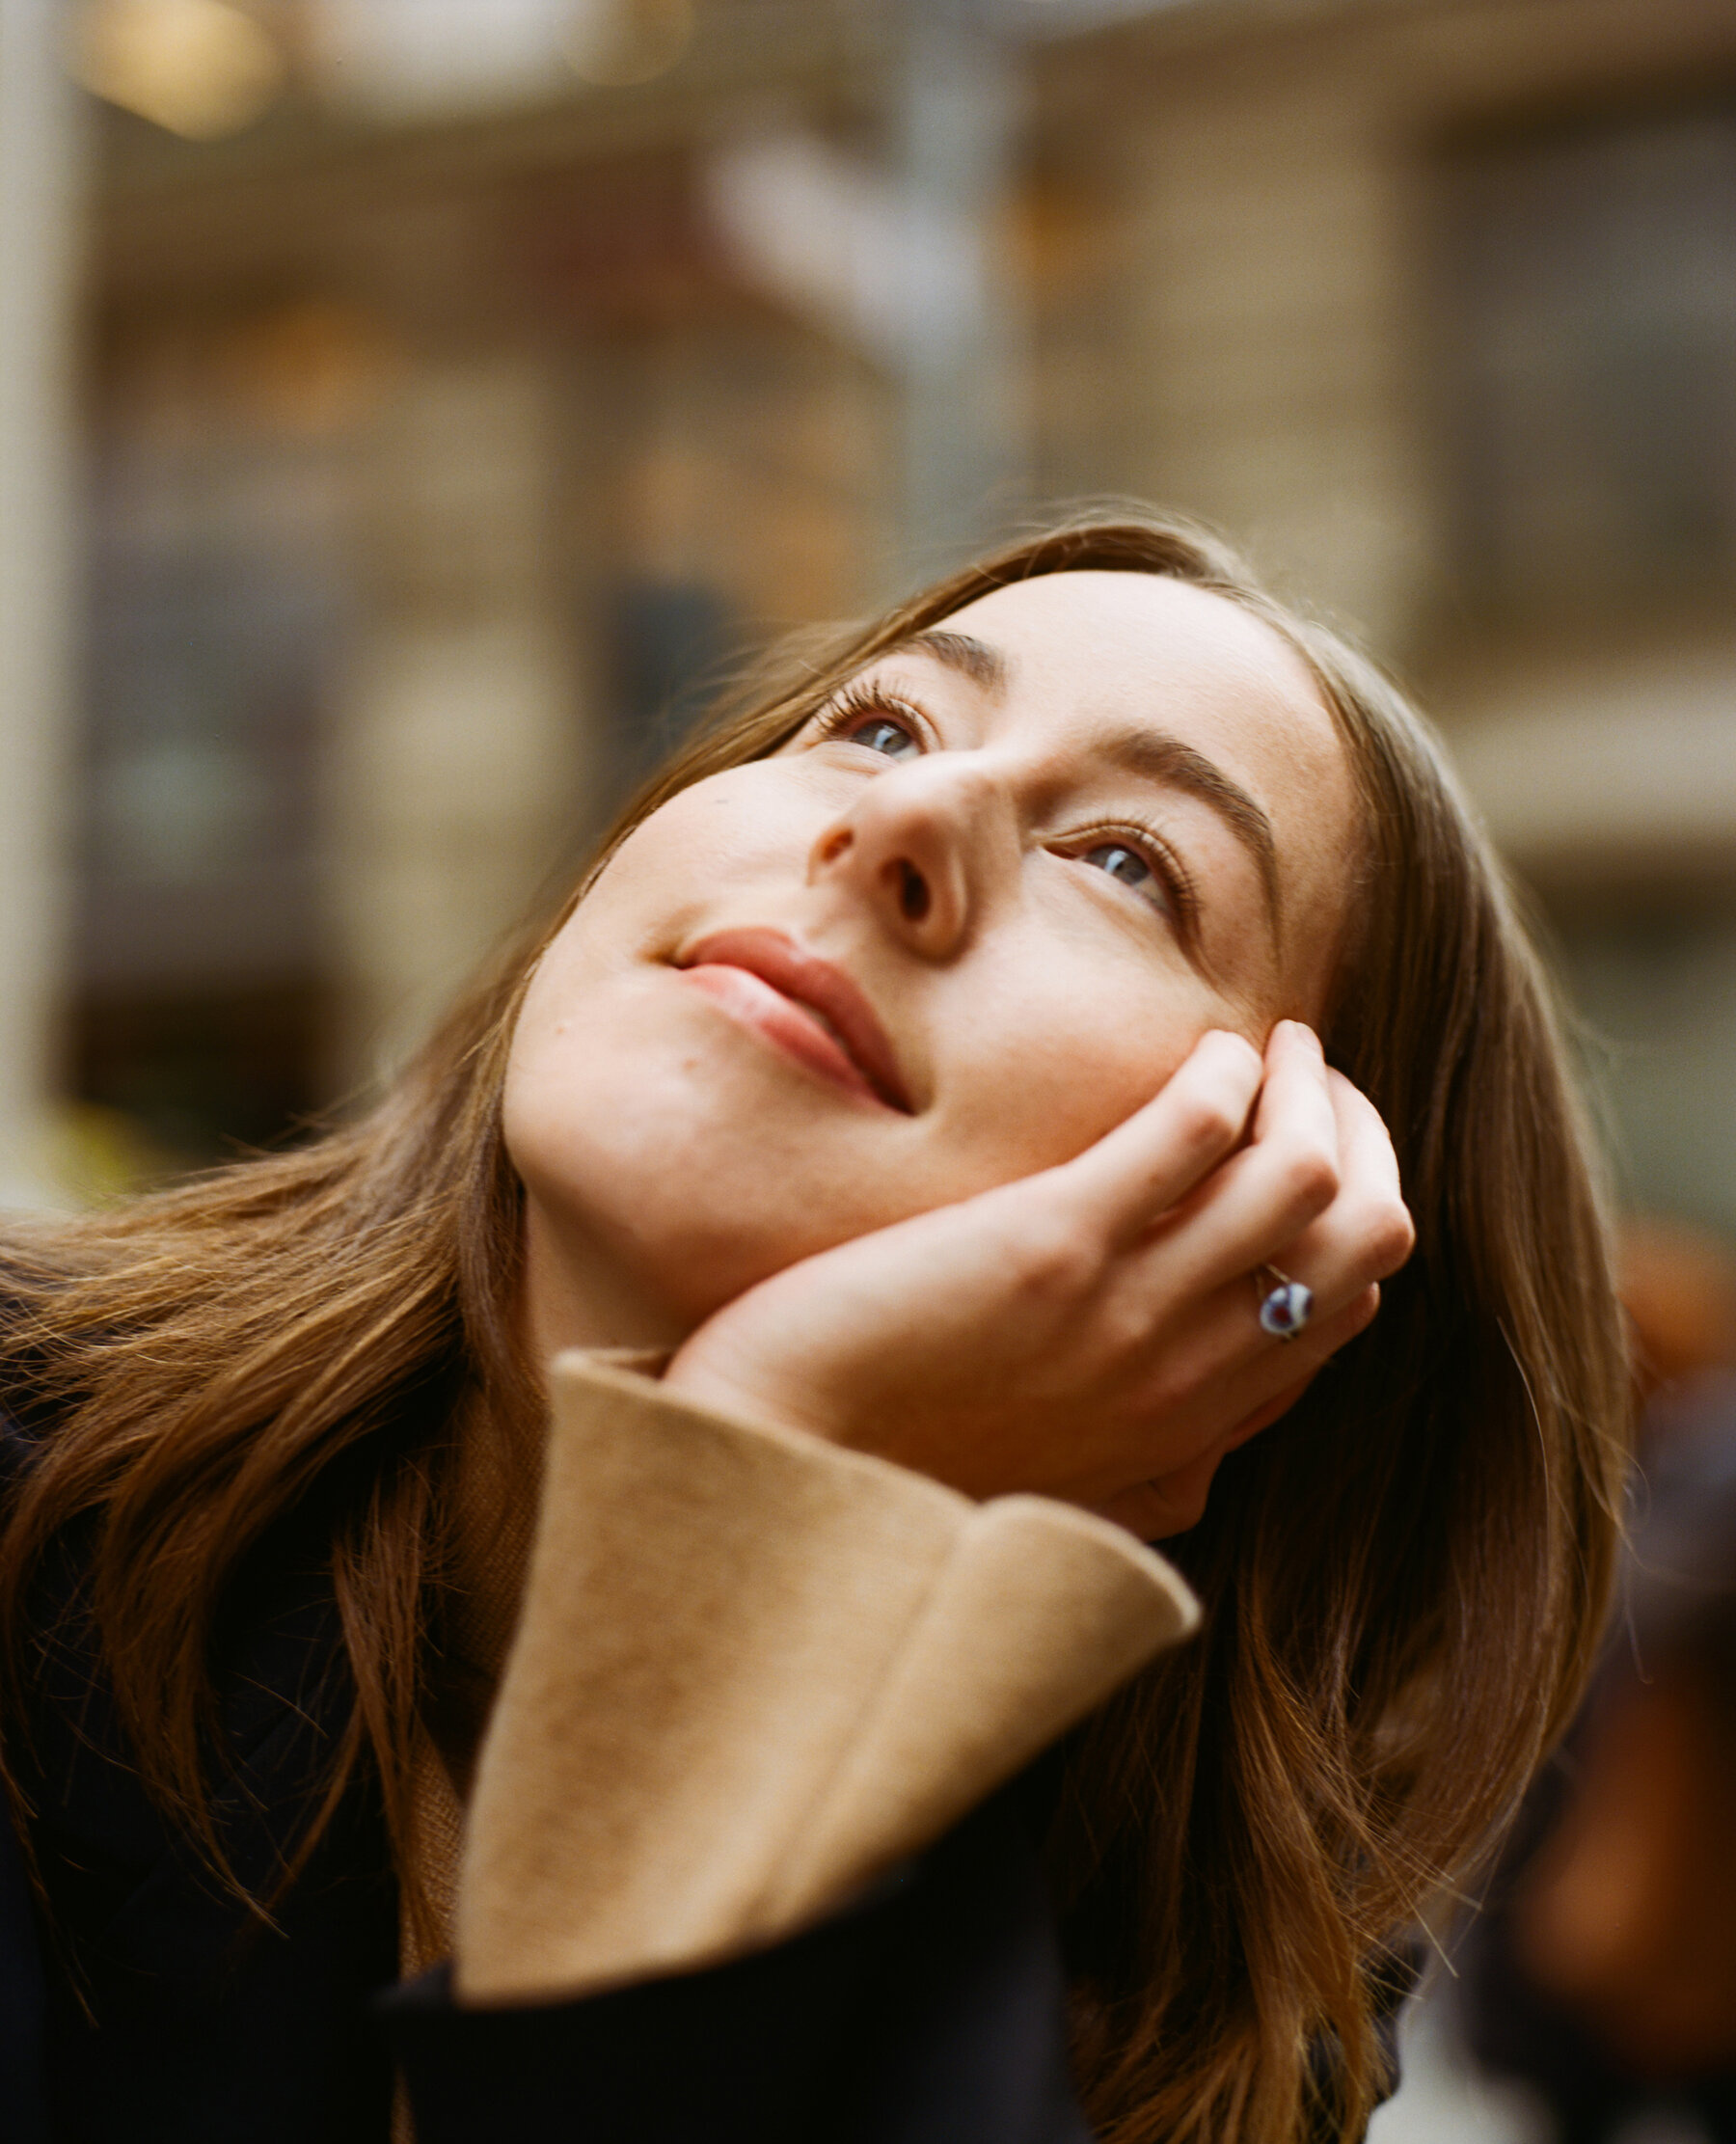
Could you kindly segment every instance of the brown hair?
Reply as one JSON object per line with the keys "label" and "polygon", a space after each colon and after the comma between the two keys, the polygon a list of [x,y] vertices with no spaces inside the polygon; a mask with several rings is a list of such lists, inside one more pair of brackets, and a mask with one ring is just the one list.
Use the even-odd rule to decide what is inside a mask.
{"label": "brown hair", "polygon": [[[1607,1595],[1624,1426],[1624,1373],[1599,1201],[1547,986],[1492,860],[1427,732],[1390,685],[1338,638],[1273,603],[1217,542],[1177,523],[1124,517],[1070,522],[1017,544],[770,670],[635,801],[602,851],[688,783],[776,749],[844,679],[880,652],[994,588],[1036,575],[1093,568],[1174,575],[1252,610],[1301,650],[1342,729],[1368,821],[1359,935],[1338,982],[1327,1053],[1378,1106],[1394,1136],[1419,1243],[1373,1322],[1283,1422],[1224,1463],[1202,1524],[1170,1547],[1207,1608],[1202,1641],[1159,1662],[1071,1738],[1051,1845],[1076,2006],[1078,2068],[1094,2121],[1114,2143],[1358,2133],[1380,2077],[1370,1994],[1387,1948],[1485,1849],[1580,1692]],[[368,1117],[303,1150],[252,1161],[54,1230],[10,1261],[15,1309],[0,1343],[7,1391],[55,1423],[12,1501],[0,1584],[0,1677],[15,1721],[37,1671],[29,1587],[50,1541],[81,1513],[91,1528],[89,1604],[147,1785],[217,1854],[207,1799],[214,1621],[251,1549],[319,1482],[329,1492],[331,1575],[356,1696],[303,1851],[360,1767],[373,1767],[400,1843],[411,1744],[432,1692],[457,1422],[477,1402],[530,1441],[541,1405],[515,1333],[521,1196],[502,1146],[499,1095],[527,972],[566,909],[517,936]]]}

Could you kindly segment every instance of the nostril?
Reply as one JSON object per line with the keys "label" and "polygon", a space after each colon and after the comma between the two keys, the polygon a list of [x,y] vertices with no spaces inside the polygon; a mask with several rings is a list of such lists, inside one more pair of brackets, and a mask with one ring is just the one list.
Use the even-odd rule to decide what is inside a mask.
{"label": "nostril", "polygon": [[927,915],[931,906],[931,896],[928,883],[920,872],[907,860],[899,861],[899,905],[906,919],[921,922]]}

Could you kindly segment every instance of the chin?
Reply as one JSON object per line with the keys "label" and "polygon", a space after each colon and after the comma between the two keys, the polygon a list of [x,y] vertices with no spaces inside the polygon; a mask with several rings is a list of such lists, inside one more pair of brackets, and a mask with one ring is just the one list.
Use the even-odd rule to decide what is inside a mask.
{"label": "chin", "polygon": [[587,1023],[583,1052],[529,1053],[508,1075],[502,1124],[508,1154],[548,1228],[571,1248],[583,1243],[636,1292],[664,1306],[671,1321],[690,1326],[787,1265],[915,1211],[915,1204],[888,1203],[888,1187],[910,1183],[909,1154],[893,1152],[909,1121],[879,1118],[773,1059],[753,1038],[733,1036],[709,1011],[671,1021],[642,1003],[624,1008],[623,1021]]}
{"label": "chin", "polygon": [[654,1177],[642,1177],[620,1151],[567,1150],[553,1168],[520,1163],[520,1173],[550,1232],[572,1251],[582,1247],[602,1262],[611,1283],[658,1309],[662,1324],[689,1331],[735,1297],[792,1264],[880,1225],[827,1209],[822,1186],[800,1181],[743,1180],[739,1171],[714,1164],[708,1142],[695,1130],[679,1158],[663,1152]]}

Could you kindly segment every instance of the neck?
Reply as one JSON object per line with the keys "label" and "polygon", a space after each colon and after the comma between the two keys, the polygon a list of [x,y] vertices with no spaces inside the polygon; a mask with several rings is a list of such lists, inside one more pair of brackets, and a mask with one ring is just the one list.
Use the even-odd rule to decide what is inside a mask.
{"label": "neck", "polygon": [[638,1286],[592,1236],[576,1230],[556,1228],[533,1200],[528,1201],[523,1300],[526,1336],[537,1366],[544,1369],[555,1355],[567,1348],[620,1348],[672,1350],[687,1337],[692,1323]]}

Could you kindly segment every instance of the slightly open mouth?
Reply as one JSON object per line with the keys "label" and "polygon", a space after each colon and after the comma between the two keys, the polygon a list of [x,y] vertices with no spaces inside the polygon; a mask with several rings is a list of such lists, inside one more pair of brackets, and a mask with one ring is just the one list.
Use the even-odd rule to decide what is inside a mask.
{"label": "slightly open mouth", "polygon": [[685,979],[718,1004],[724,1013],[829,1083],[882,1105],[886,1100],[853,1058],[830,1023],[812,1008],[784,994],[750,971],[725,963],[706,963],[682,970]]}
{"label": "slightly open mouth", "polygon": [[888,1043],[871,1007],[851,979],[775,931],[752,929],[719,934],[695,946],[678,964],[681,973],[742,1025],[747,1026],[811,1072],[849,1092],[904,1114],[913,1114]]}

